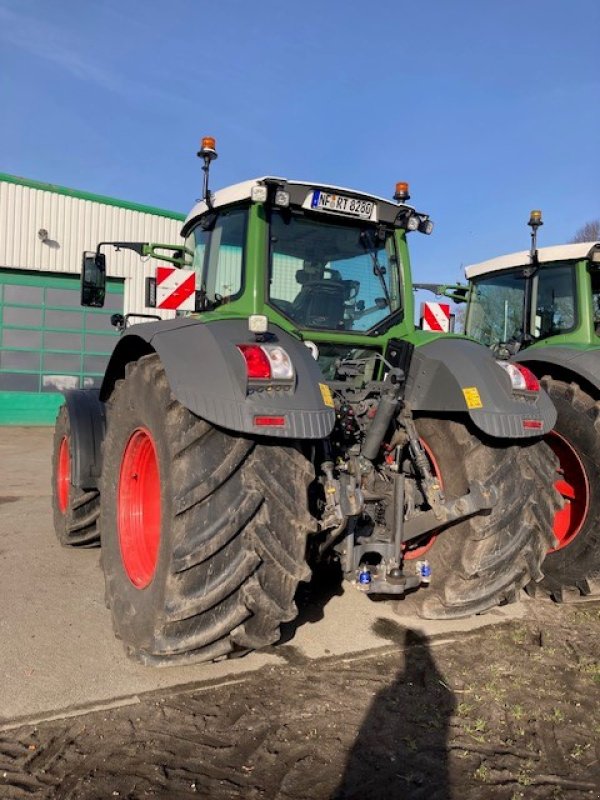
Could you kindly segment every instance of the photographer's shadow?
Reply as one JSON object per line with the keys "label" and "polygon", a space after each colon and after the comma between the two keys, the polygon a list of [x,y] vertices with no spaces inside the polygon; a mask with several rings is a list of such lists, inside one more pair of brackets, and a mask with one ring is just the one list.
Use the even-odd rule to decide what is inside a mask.
{"label": "photographer's shadow", "polygon": [[393,683],[375,697],[348,757],[346,768],[338,788],[332,796],[336,800],[446,800],[451,798],[448,771],[448,727],[456,706],[454,694],[444,682],[432,656],[427,637],[388,620],[380,619],[382,634],[403,648],[404,664]]}

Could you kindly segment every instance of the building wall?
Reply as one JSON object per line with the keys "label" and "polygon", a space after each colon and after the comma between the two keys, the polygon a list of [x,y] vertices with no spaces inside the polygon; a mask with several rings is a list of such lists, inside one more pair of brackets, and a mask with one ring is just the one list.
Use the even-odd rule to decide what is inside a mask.
{"label": "building wall", "polygon": [[[0,267],[52,272],[80,274],[83,250],[95,250],[100,240],[148,241],[174,244],[183,243],[179,233],[184,216],[175,213],[96,196],[30,181],[18,183],[18,179],[0,174]],[[153,275],[157,260],[142,261],[133,251],[116,251],[106,248],[108,277],[125,278],[124,312],[144,311],[145,277]],[[48,241],[42,242],[37,234],[42,228],[48,232]],[[173,312],[160,312],[165,319],[173,316]]]}
{"label": "building wall", "polygon": [[[53,388],[97,385],[115,333],[109,322],[112,311],[156,313],[155,309],[145,309],[145,277],[153,275],[158,262],[154,259],[141,260],[133,251],[106,249],[109,290],[106,310],[84,312],[79,306],[78,284],[83,250],[94,251],[100,241],[129,241],[180,244],[183,240],[178,236],[184,216],[168,211],[0,174],[0,424],[47,424],[53,421],[62,396]],[[174,317],[174,311],[159,312],[163,318]],[[41,229],[48,232],[44,242],[38,234]]]}

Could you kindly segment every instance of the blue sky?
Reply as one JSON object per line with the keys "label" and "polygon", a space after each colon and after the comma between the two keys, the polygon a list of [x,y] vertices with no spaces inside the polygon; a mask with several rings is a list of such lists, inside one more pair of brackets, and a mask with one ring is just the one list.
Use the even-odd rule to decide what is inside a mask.
{"label": "blue sky", "polygon": [[328,182],[391,196],[396,180],[409,180],[414,206],[431,214],[437,225],[431,238],[412,233],[413,270],[418,281],[460,279],[461,265],[529,246],[527,221],[530,208],[542,208],[545,217],[539,244],[566,242],[584,222],[600,217],[600,3],[596,0],[547,0],[531,4],[522,0],[338,1],[305,2],[222,0],[212,3],[195,0],[101,0],[0,0],[0,171],[186,212],[200,192],[201,172],[195,154],[200,136],[215,135],[220,156],[213,169],[213,188],[265,173]]}

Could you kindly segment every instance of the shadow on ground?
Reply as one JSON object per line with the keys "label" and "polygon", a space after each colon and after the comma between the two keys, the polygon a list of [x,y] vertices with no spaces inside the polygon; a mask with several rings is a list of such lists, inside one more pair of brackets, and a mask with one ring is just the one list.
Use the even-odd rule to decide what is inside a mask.
{"label": "shadow on ground", "polygon": [[[453,692],[446,686],[431,654],[427,637],[391,621],[381,619],[378,624],[380,634],[404,648],[404,665],[392,682],[376,694],[350,751],[342,780],[333,797],[338,800],[403,798],[407,800],[450,800],[447,747],[449,722],[455,711],[456,704]],[[351,692],[348,699],[352,702]]]}
{"label": "shadow on ground", "polygon": [[281,626],[281,636],[276,646],[285,645],[293,639],[298,629],[303,625],[317,623],[324,618],[324,609],[333,597],[342,595],[344,591],[342,584],[342,575],[338,564],[323,564],[314,568],[310,583],[301,583],[297,591],[295,599],[298,609],[298,615],[294,620]]}

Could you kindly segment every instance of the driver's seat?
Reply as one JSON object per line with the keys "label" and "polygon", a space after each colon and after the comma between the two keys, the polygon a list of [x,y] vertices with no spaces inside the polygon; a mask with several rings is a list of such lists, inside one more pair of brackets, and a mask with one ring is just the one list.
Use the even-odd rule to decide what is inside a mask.
{"label": "driver's seat", "polygon": [[313,280],[303,283],[302,288],[292,303],[291,317],[302,325],[336,330],[345,328],[345,302],[347,291],[344,280],[322,279],[320,280]]}

